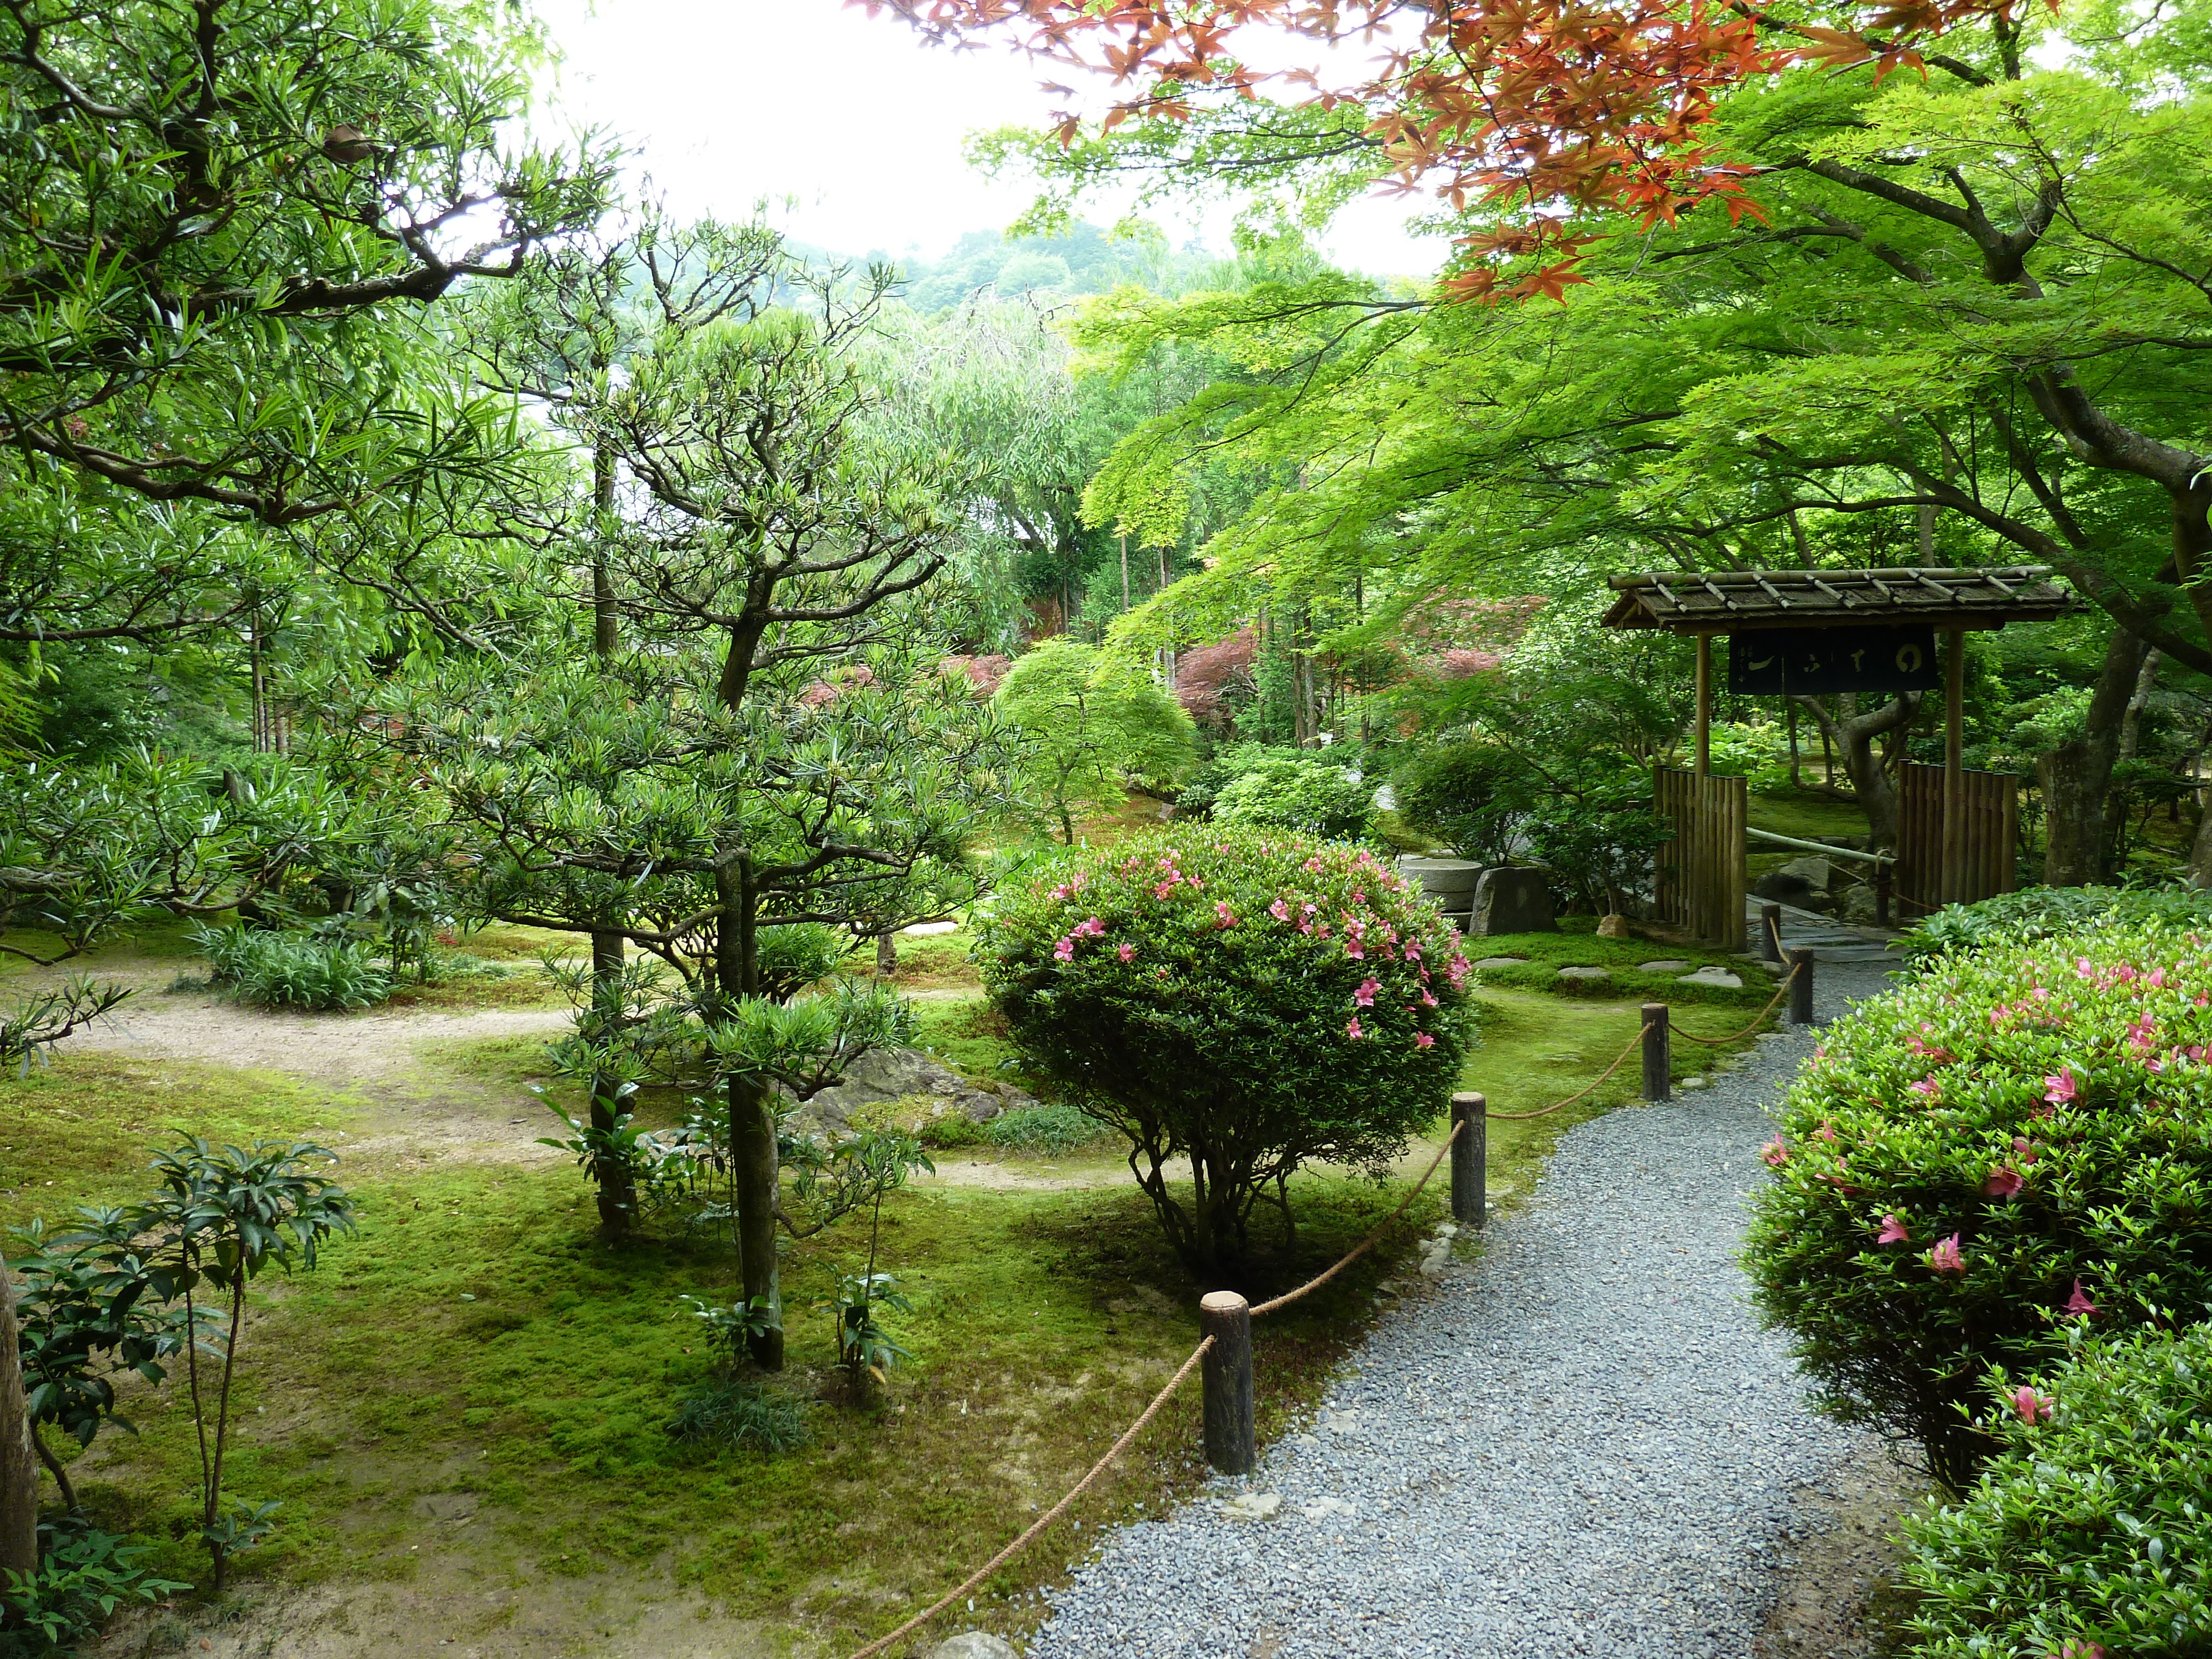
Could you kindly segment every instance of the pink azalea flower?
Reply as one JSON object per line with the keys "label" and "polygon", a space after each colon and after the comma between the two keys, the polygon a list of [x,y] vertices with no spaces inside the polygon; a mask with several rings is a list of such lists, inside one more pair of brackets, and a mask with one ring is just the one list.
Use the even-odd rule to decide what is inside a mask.
{"label": "pink azalea flower", "polygon": [[1940,1097],[1940,1085],[1931,1079],[1923,1079],[1907,1085],[1911,1091],[1932,1100]]}
{"label": "pink azalea flower", "polygon": [[1364,960],[1365,954],[1361,944],[1357,939],[1347,939],[1345,943],[1346,953],[1349,958]]}
{"label": "pink azalea flower", "polygon": [[1359,1020],[1356,1015],[1349,1020],[1346,1029],[1347,1038],[1357,1040],[1364,1037],[1365,1034],[1363,1030]]}
{"label": "pink azalea flower", "polygon": [[1992,1169],[1985,1179],[1982,1190],[1984,1196],[2008,1199],[2016,1196],[2025,1185],[2024,1177],[2017,1171],[2008,1167],[2001,1165]]}
{"label": "pink azalea flower", "polygon": [[1447,975],[1450,983],[1456,988],[1463,983],[1471,965],[1463,956],[1455,955],[1448,965]]}
{"label": "pink azalea flower", "polygon": [[2077,1097],[2078,1085],[2069,1066],[2063,1066],[2059,1073],[2046,1076],[2045,1101],[2055,1105],[2072,1104]]}
{"label": "pink azalea flower", "polygon": [[2163,968],[2154,969],[2147,977],[2147,983],[2153,988],[2163,988],[2166,982]]}
{"label": "pink azalea flower", "polygon": [[2071,1294],[2063,1310],[2069,1316],[2096,1317],[2100,1310],[2084,1290],[2079,1277],[2074,1279]]}
{"label": "pink azalea flower", "polygon": [[2077,1642],[2069,1638],[2063,1643],[2061,1650],[2057,1654],[2049,1656],[2049,1659],[2108,1659],[2106,1650],[2101,1644],[2087,1641]]}
{"label": "pink azalea flower", "polygon": [[2146,1013],[2126,1027],[2130,1051],[2139,1055],[2149,1053],[2155,1047],[2154,1024],[2149,1013]]}
{"label": "pink azalea flower", "polygon": [[1126,963],[1133,960],[1134,953],[1133,946],[1125,941],[1117,947],[1117,956],[1120,961]]}
{"label": "pink azalea flower", "polygon": [[1414,1034],[1414,1042],[1417,1048],[1423,1049],[1432,1048],[1434,1044],[1434,1036],[1428,1032],[1417,1030]]}
{"label": "pink azalea flower", "polygon": [[2078,977],[2085,981],[2094,979],[2094,969],[2091,959],[2085,957],[2077,958],[2075,970]]}
{"label": "pink azalea flower", "polygon": [[1102,936],[1105,930],[1105,925],[1100,918],[1095,915],[1086,919],[1074,932],[1086,933],[1093,937]]}
{"label": "pink azalea flower", "polygon": [[2042,1394],[2031,1386],[2024,1384],[2014,1389],[2007,1397],[2014,1408],[2027,1424],[2034,1425],[2049,1419],[2056,1402],[2051,1396]]}
{"label": "pink azalea flower", "polygon": [[1954,1233],[1934,1246],[1928,1254],[1928,1265],[1937,1273],[1965,1273],[1966,1262],[1960,1245],[1960,1235]]}
{"label": "pink azalea flower", "polygon": [[1422,1006],[1433,1008],[1438,1006],[1437,999],[1425,987],[1419,994],[1419,1001]]}
{"label": "pink azalea flower", "polygon": [[1217,901],[1214,906],[1217,927],[1225,930],[1237,926],[1237,920],[1226,901]]}
{"label": "pink azalea flower", "polygon": [[1074,938],[1071,935],[1063,937],[1056,942],[1054,949],[1055,958],[1061,963],[1071,962],[1074,952]]}
{"label": "pink azalea flower", "polygon": [[2013,1145],[2016,1155],[2015,1161],[2021,1166],[2033,1165],[2039,1157],[2039,1149],[2025,1137],[2014,1136]]}
{"label": "pink azalea flower", "polygon": [[1894,1212],[1887,1212],[1883,1216],[1881,1227],[1877,1237],[1877,1244],[1911,1242],[1910,1233],[1903,1218]]}
{"label": "pink azalea flower", "polygon": [[1370,1007],[1373,1006],[1375,994],[1379,988],[1379,981],[1371,976],[1364,980],[1352,994],[1356,1006]]}
{"label": "pink azalea flower", "polygon": [[1279,921],[1289,921],[1291,913],[1287,905],[1284,900],[1279,897],[1269,906],[1268,914]]}
{"label": "pink azalea flower", "polygon": [[1771,1168],[1779,1169],[1790,1163],[1790,1153],[1783,1136],[1778,1133],[1762,1148],[1759,1155],[1763,1162]]}
{"label": "pink azalea flower", "polygon": [[1404,954],[1407,960],[1416,962],[1421,961],[1422,951],[1420,942],[1417,938],[1407,940],[1404,946]]}
{"label": "pink azalea flower", "polygon": [[1815,1138],[1832,1144],[1835,1143],[1838,1139],[1830,1121],[1824,1121],[1819,1129],[1815,1131]]}

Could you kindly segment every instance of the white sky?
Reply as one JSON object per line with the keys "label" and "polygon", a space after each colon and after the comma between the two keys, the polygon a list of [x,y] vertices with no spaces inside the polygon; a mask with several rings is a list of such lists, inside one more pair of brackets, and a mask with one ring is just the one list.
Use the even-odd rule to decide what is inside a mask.
{"label": "white sky", "polygon": [[[1040,81],[1071,78],[995,45],[972,53],[927,49],[904,24],[887,15],[872,20],[836,0],[538,0],[538,9],[567,58],[539,121],[549,131],[565,121],[617,132],[641,152],[636,164],[679,213],[742,217],[760,198],[798,198],[776,217],[794,236],[838,252],[941,255],[963,232],[1005,228],[1029,204],[1034,192],[1018,179],[994,183],[963,163],[961,144],[968,133],[1007,125],[1040,125],[1061,100],[1038,88]],[[1324,243],[1338,261],[1375,275],[1425,275],[1441,264],[1443,242],[1407,236],[1401,222],[1424,203],[1401,198],[1360,202],[1343,215]],[[1177,245],[1197,234],[1216,252],[1228,250],[1228,212],[1194,217],[1155,210],[1153,218]],[[1084,210],[1091,222],[1110,226],[1125,204],[1103,199]]]}

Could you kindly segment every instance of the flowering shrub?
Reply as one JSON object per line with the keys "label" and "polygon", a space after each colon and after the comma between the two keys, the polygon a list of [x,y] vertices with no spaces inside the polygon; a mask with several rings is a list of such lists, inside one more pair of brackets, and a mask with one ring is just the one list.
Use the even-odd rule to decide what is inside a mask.
{"label": "flowering shrub", "polygon": [[1905,1576],[1923,1599],[1911,1626],[1922,1639],[1909,1650],[1918,1659],[2120,1659],[2120,1656],[2202,1654],[2212,1650],[2212,1326],[2198,1324],[2179,1335],[2147,1331],[2082,1341],[2066,1362],[2027,1383],[1994,1373],[1985,1425],[1997,1449],[1976,1488],[1962,1502],[1910,1515],[1904,1524],[1911,1548]]}
{"label": "flowering shrub", "polygon": [[[1150,836],[1070,859],[1030,885],[1007,890],[975,927],[985,983],[1033,1066],[1058,1079],[1088,1113],[1129,1140],[1132,1164],[1173,1243],[1202,1272],[1245,1251],[1251,1210],[1270,1183],[1287,1219],[1286,1178],[1302,1163],[1317,1158],[1378,1170],[1445,1108],[1472,1032],[1466,963],[1453,929],[1419,892],[1364,849],[1209,825],[1188,836]],[[1188,1199],[1170,1182],[1170,1163],[1188,1158],[1194,1180]]]}
{"label": "flowering shrub", "polygon": [[1777,1178],[1759,1194],[1746,1257],[1768,1318],[1795,1334],[1798,1354],[1831,1411],[1920,1442],[1934,1474],[1960,1490],[1991,1445],[1965,1413],[1991,1364],[2028,1372],[2063,1355],[2069,1327],[2203,1318],[2212,1288],[2212,971],[2203,935],[2168,927],[2113,927],[1949,957],[1838,1023],[1784,1103],[1784,1129],[1765,1152]]}

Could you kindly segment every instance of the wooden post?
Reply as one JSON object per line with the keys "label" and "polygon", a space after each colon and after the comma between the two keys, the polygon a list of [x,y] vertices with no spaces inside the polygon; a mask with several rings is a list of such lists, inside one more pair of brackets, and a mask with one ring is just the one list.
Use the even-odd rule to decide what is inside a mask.
{"label": "wooden post", "polygon": [[1710,775],[1711,757],[1710,726],[1711,655],[1711,640],[1710,635],[1701,634],[1697,636],[1695,681],[1696,713],[1695,719],[1695,771],[1700,779]]}
{"label": "wooden post", "polygon": [[1782,908],[1780,904],[1769,902],[1762,906],[1760,925],[1759,950],[1761,960],[1778,964],[1783,961],[1781,941]]}
{"label": "wooden post", "polygon": [[1792,948],[1785,952],[1785,959],[1794,974],[1790,985],[1789,1007],[1790,1024],[1798,1026],[1809,1026],[1814,1024],[1814,955],[1811,948]]}
{"label": "wooden post", "polygon": [[1876,926],[1886,929],[1891,926],[1893,874],[1893,866],[1887,862],[1876,866],[1874,880]]}
{"label": "wooden post", "polygon": [[1202,1360],[1204,1443],[1209,1464],[1220,1474],[1248,1474],[1257,1463],[1249,1310],[1248,1299],[1235,1291],[1221,1291],[1207,1293],[1200,1301],[1201,1331],[1214,1340]]}
{"label": "wooden post", "polygon": [[1671,1044],[1668,1005],[1662,1003],[1642,1004],[1641,1015],[1644,1024],[1642,1037],[1643,1091],[1646,1101],[1659,1102],[1671,1099]]}
{"label": "wooden post", "polygon": [[1479,1229],[1484,1225],[1486,1213],[1486,1097],[1481,1092],[1455,1092],[1451,1098],[1451,1122],[1459,1132],[1453,1144],[1451,1156],[1451,1211],[1455,1222]]}
{"label": "wooden post", "polygon": [[1964,897],[1964,854],[1965,811],[1963,794],[1963,629],[1948,630],[1946,681],[1946,748],[1942,812],[1941,896],[1945,902],[1957,902]]}

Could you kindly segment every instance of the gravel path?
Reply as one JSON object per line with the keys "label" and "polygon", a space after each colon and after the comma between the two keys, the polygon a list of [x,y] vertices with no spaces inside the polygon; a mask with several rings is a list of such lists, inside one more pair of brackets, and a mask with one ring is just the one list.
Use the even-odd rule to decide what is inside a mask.
{"label": "gravel path", "polygon": [[[1266,1450],[1260,1469],[1163,1520],[1120,1528],[1075,1575],[1030,1651],[1042,1659],[1269,1659],[1747,1655],[1772,1601],[1799,1494],[1874,1447],[1813,1418],[1780,1340],[1760,1330],[1736,1256],[1746,1196],[1763,1173],[1755,1152],[1774,1130],[1764,1112],[1812,1046],[1808,1033],[1765,1040],[1738,1069],[1666,1106],[1620,1110],[1569,1132],[1528,1210],[1492,1226],[1485,1255],[1382,1318],[1312,1428]],[[1824,963],[1820,977],[1824,1016],[1883,986],[1879,966]],[[1222,1507],[1241,1492],[1280,1497],[1270,1519],[1231,1519]]]}

